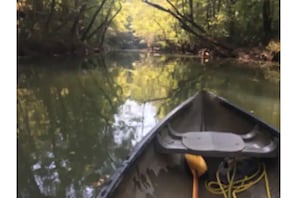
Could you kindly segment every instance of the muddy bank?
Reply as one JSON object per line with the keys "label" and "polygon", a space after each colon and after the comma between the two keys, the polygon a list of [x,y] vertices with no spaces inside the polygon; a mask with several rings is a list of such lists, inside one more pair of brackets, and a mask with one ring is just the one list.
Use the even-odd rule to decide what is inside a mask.
{"label": "muddy bank", "polygon": [[280,51],[271,51],[264,48],[256,47],[252,47],[254,48],[239,48],[235,50],[235,52],[237,55],[237,59],[242,62],[259,61],[267,61],[280,62]]}

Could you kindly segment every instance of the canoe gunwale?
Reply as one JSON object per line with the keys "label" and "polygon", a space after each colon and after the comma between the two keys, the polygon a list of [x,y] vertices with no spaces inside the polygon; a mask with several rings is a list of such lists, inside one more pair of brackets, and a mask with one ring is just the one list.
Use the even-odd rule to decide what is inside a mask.
{"label": "canoe gunwale", "polygon": [[123,162],[123,166],[119,167],[114,174],[110,179],[110,182],[108,182],[107,186],[103,187],[100,192],[99,194],[99,198],[108,198],[108,195],[113,192],[113,190],[117,187],[124,175],[128,170],[131,165],[140,157],[142,153],[146,148],[146,147],[154,138],[157,134],[156,132],[161,128],[166,125],[167,121],[171,119],[178,111],[182,109],[193,101],[199,93],[199,92],[193,96],[189,98],[185,101],[172,110],[167,116],[154,127],[148,133],[144,138],[144,139],[137,144],[130,154],[128,159]]}
{"label": "canoe gunwale", "polygon": [[273,132],[273,135],[279,138],[280,138],[280,134],[279,130],[278,130],[274,127],[261,119],[256,117],[255,115],[247,111],[236,105],[231,103],[230,101],[223,97],[214,95],[215,94],[211,93],[207,92],[211,95],[217,98],[220,102],[220,103],[233,109],[240,113],[242,114],[240,115],[247,117],[248,119],[252,119],[255,123],[258,123],[258,125],[264,128],[265,128],[270,131]]}

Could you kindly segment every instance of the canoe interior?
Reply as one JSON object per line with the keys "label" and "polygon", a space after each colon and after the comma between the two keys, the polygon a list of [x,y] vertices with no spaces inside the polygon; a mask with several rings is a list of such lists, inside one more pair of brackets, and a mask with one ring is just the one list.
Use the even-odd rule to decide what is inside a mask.
{"label": "canoe interior", "polygon": [[[170,198],[192,197],[192,176],[184,158],[184,154],[170,153],[161,153],[156,145],[157,139],[155,135],[154,137],[141,146],[142,147],[131,156],[124,171],[120,172],[118,176],[114,178],[113,185],[108,191],[101,194],[102,197],[112,197],[116,198],[125,197],[133,198],[172,197]],[[181,108],[172,116],[166,118],[160,126],[149,135],[155,134],[165,129],[165,126],[168,122],[178,133],[183,133],[191,131],[227,131],[240,134],[247,133],[257,126],[264,136],[279,136],[278,132],[261,122],[235,109],[218,98],[205,92],[201,92],[188,103]],[[265,163],[270,189],[271,197],[276,198],[280,196],[279,185],[279,153],[275,157],[261,158],[257,158],[258,161]],[[205,197],[209,198],[224,197],[221,195],[215,195],[206,190],[204,182],[210,178],[214,178],[219,165],[223,159],[222,157],[204,157],[208,166],[208,173],[199,178],[199,197]],[[253,198],[268,197],[263,178],[260,182],[243,192],[237,194],[237,198]],[[270,138],[261,138],[260,144],[267,144],[264,140]]]}

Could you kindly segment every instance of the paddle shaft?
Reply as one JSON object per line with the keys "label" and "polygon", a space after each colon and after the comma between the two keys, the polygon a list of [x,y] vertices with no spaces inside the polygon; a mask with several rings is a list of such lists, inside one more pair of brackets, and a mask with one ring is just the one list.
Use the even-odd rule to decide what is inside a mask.
{"label": "paddle shaft", "polygon": [[198,176],[195,170],[192,169],[193,179],[193,187],[192,194],[192,198],[198,198],[198,191],[199,193],[198,188]]}
{"label": "paddle shaft", "polygon": [[198,198],[198,177],[204,174],[207,170],[207,166],[205,161],[202,156],[189,154],[185,154],[185,158],[190,169],[192,173],[193,177],[193,183],[192,194],[192,198]]}

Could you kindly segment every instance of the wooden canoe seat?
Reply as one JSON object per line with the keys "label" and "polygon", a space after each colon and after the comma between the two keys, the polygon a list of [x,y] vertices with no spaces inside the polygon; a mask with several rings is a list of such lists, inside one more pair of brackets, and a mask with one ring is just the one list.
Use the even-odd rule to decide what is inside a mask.
{"label": "wooden canoe seat", "polygon": [[258,132],[254,131],[243,135],[236,134],[231,132],[205,131],[194,131],[183,133],[178,133],[174,131],[171,127],[168,127],[168,130],[165,129],[157,135],[157,147],[161,152],[170,153],[188,153],[200,155],[207,157],[232,157],[239,156],[268,157],[272,157],[276,154],[278,146],[278,141],[275,139],[264,140],[259,139],[258,142],[251,141],[256,137]]}

